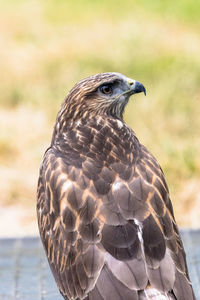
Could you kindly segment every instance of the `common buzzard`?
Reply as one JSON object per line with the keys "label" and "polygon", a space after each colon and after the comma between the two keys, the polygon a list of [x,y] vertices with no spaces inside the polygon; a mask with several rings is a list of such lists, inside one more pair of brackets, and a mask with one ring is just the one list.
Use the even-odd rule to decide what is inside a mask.
{"label": "common buzzard", "polygon": [[102,73],[84,79],[75,85],[67,96],[58,114],[53,133],[51,145],[46,151],[41,165],[38,186],[37,210],[39,227],[41,237],[51,269],[59,289],[64,299],[109,300],[142,300],[146,299],[163,300],[195,300],[188,274],[184,250],[175,219],[167,185],[161,168],[156,160],[146,148],[140,143],[135,134],[126,124],[123,119],[123,113],[130,96],[136,93],[145,92],[144,85],[119,73]]}

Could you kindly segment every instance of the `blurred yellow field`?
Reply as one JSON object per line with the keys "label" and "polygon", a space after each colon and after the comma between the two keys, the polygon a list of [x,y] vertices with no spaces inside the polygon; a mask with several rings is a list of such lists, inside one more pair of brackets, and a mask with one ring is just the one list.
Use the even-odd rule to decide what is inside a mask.
{"label": "blurred yellow field", "polygon": [[[125,120],[136,133],[141,142],[147,146],[158,160],[164,170],[170,190],[175,212],[179,225],[196,227],[200,226],[200,97],[200,34],[199,2],[186,0],[176,3],[172,1],[139,1],[93,0],[80,1],[9,0],[0,2],[0,67],[1,73],[0,96],[0,167],[1,189],[0,212],[1,216],[0,227],[0,235],[5,234],[5,228],[11,227],[10,234],[31,234],[37,232],[35,217],[36,190],[39,165],[45,150],[49,145],[56,115],[61,104],[70,88],[79,80],[94,73],[113,71],[120,72],[143,83],[147,90],[147,96],[139,95],[130,101],[126,109]],[[14,220],[21,225],[15,227]]]}

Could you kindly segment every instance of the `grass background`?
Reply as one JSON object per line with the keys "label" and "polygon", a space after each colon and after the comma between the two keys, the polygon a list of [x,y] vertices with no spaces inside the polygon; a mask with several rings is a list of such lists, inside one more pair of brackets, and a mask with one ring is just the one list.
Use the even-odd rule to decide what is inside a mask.
{"label": "grass background", "polygon": [[[98,72],[115,71],[120,72],[143,83],[147,90],[147,97],[139,95],[127,105],[125,120],[136,133],[139,138],[157,158],[165,173],[170,190],[177,220],[180,226],[200,226],[200,149],[200,1],[191,0],[171,1],[127,0],[123,1],[113,0],[7,0],[0,0],[0,113],[0,172],[1,190],[0,207],[1,219],[6,210],[7,214],[28,209],[20,221],[22,231],[28,228],[31,221],[35,222],[35,198],[39,165],[43,154],[50,142],[54,122],[58,110],[69,89],[79,80],[87,76]],[[10,218],[5,218],[4,225],[8,222]]]}

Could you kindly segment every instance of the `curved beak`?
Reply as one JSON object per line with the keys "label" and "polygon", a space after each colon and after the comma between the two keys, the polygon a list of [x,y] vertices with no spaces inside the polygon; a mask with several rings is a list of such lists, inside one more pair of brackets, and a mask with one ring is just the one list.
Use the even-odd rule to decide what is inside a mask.
{"label": "curved beak", "polygon": [[144,92],[144,93],[146,97],[146,90],[144,86],[144,85],[139,82],[135,80],[130,80],[129,78],[128,82],[130,86],[130,94],[132,95],[137,93]]}
{"label": "curved beak", "polygon": [[146,90],[144,86],[144,85],[137,81],[136,80],[133,86],[131,86],[131,94],[135,94],[137,93],[144,92],[144,93],[146,97]]}

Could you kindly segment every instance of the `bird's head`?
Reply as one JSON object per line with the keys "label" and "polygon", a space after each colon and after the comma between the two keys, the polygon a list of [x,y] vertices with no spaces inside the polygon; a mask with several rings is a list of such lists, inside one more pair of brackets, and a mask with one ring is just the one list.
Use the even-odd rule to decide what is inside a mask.
{"label": "bird's head", "polygon": [[64,113],[66,118],[72,119],[76,119],[82,117],[86,117],[90,114],[100,115],[101,114],[107,115],[111,115],[118,118],[122,118],[123,116],[124,109],[131,95],[142,92],[146,93],[145,87],[137,81],[129,78],[119,73],[110,72],[112,73],[102,73],[91,76],[84,79],[77,83],[72,89],[67,96],[60,113]]}

